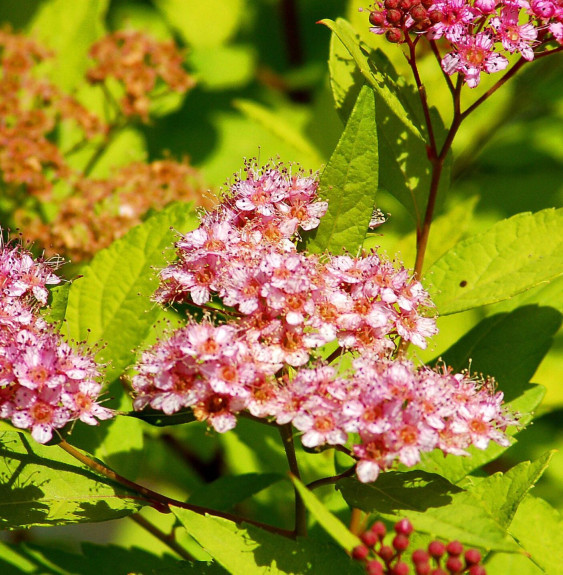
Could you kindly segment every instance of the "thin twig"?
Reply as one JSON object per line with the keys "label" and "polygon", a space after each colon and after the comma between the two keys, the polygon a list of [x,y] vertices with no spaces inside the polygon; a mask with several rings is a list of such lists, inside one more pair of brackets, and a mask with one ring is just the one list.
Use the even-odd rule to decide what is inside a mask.
{"label": "thin twig", "polygon": [[333,484],[337,482],[341,479],[352,476],[355,472],[355,465],[354,465],[342,473],[334,476],[325,477],[311,482],[305,486],[311,491],[320,487]]}
{"label": "thin twig", "polygon": [[407,33],[406,37],[409,49],[409,56],[407,59],[412,71],[417,87],[422,107],[428,134],[430,148],[433,156],[437,156],[437,150],[434,132],[427,100],[426,91],[421,79],[416,63],[416,45]]}
{"label": "thin twig", "polygon": [[172,533],[168,534],[161,530],[145,518],[138,514],[136,514],[127,516],[132,520],[166,545],[184,559],[191,561],[196,559],[186,550],[181,546],[178,543],[174,538]]}
{"label": "thin twig", "polygon": [[223,518],[239,524],[244,522],[258,527],[268,531],[288,537],[294,537],[294,532],[282,529],[249,519],[236,516],[232,514],[194,505],[173,499],[151,490],[125,478],[98,462],[94,460],[71,445],[63,439],[58,445],[64,450],[79,461],[100,474],[125,487],[129,490],[142,496],[142,498],[158,510],[164,513],[171,513],[170,507],[177,507],[189,510],[202,515],[209,515]]}
{"label": "thin twig", "polygon": [[484,94],[479,98],[468,108],[461,114],[461,120],[465,119],[480,105],[493,94],[522,68],[528,61],[522,57],[521,57],[519,61],[498,81]]}
{"label": "thin twig", "polygon": [[[301,480],[301,477],[296,456],[293,440],[293,430],[291,424],[286,424],[279,427],[279,429],[291,473],[298,479]],[[294,534],[297,536],[306,536],[307,532],[307,526],[306,509],[303,500],[295,488],[295,525]]]}

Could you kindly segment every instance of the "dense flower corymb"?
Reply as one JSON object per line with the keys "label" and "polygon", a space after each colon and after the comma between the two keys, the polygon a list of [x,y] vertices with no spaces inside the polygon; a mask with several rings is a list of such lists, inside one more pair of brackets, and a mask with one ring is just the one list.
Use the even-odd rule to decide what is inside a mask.
{"label": "dense flower corymb", "polygon": [[[400,462],[410,467],[418,462],[422,453],[439,447],[444,453],[463,454],[470,444],[484,449],[491,440],[506,446],[505,428],[514,421],[502,409],[502,394],[495,392],[492,382],[475,382],[464,374],[455,374],[446,368],[416,368],[412,362],[396,358],[399,341],[410,341],[423,349],[436,330],[434,319],[427,314],[433,306],[425,289],[402,267],[391,263],[372,251],[361,255],[314,255],[297,249],[298,230],[316,228],[328,205],[317,198],[316,179],[272,165],[260,171],[248,166],[246,179],[237,179],[214,212],[203,214],[200,227],[177,241],[178,261],[163,270],[156,300],[163,303],[186,303],[211,310],[220,303],[214,314],[227,320],[189,324],[143,353],[132,382],[136,394],[134,409],[150,406],[169,414],[191,407],[195,417],[222,433],[236,426],[236,415],[245,411],[255,417],[268,418],[280,425],[291,423],[301,434],[305,447],[342,446],[357,460],[357,477],[364,482],[374,481],[380,472]],[[352,367],[342,372],[323,358],[322,347],[329,344],[353,355]]]}
{"label": "dense flower corymb", "polygon": [[[388,41],[395,43],[413,42],[424,33],[431,42],[443,38],[447,41],[445,54],[441,62],[443,70],[448,74],[460,73],[469,87],[474,89],[480,82],[480,76],[482,72],[490,74],[504,70],[508,65],[507,55],[518,52],[526,61],[534,60],[536,50],[543,51],[548,43],[554,41],[561,45],[563,41],[563,10],[560,3],[545,0],[525,1],[499,0],[383,0],[375,3],[369,13],[370,30],[376,34],[384,34]],[[436,46],[437,54],[442,46]]]}
{"label": "dense flower corymb", "polygon": [[59,284],[60,280],[53,272],[48,263],[35,261],[31,254],[17,245],[6,245],[0,241],[0,418],[10,420],[15,427],[30,430],[33,438],[41,444],[51,440],[54,430],[62,428],[71,421],[79,419],[87,424],[96,425],[98,420],[113,417],[113,412],[96,403],[101,390],[99,369],[90,353],[85,350],[77,350],[62,340],[61,336],[38,315],[39,308],[46,305],[48,296],[47,286]]}

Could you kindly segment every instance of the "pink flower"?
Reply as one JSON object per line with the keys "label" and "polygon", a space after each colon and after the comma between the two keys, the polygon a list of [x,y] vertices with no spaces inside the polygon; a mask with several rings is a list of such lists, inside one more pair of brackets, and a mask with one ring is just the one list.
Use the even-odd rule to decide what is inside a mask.
{"label": "pink flower", "polygon": [[468,24],[470,24],[476,20],[478,13],[467,0],[445,0],[434,3],[429,10],[430,13],[437,12],[442,15],[442,19],[438,22],[428,29],[428,37],[433,40],[439,39],[444,35],[451,43],[458,43],[466,33]]}
{"label": "pink flower", "polygon": [[38,443],[46,443],[52,439],[53,430],[64,427],[71,420],[71,414],[66,408],[58,406],[60,392],[58,390],[48,389],[35,393],[25,388],[21,388],[16,394],[15,403],[16,407],[11,416],[12,423],[15,427],[25,429],[31,429],[31,435]]}
{"label": "pink flower", "polygon": [[532,46],[537,37],[538,33],[537,28],[529,22],[519,26],[519,9],[512,6],[503,8],[500,17],[491,18],[491,25],[496,32],[504,47],[509,53],[519,52],[526,60],[530,61],[534,59],[534,52]]}
{"label": "pink flower", "polygon": [[459,38],[456,43],[456,51],[446,54],[442,60],[442,68],[449,75],[458,72],[464,75],[465,81],[470,88],[474,88],[480,83],[480,72],[492,73],[500,71],[507,67],[508,61],[505,57],[498,53],[494,52],[494,43],[490,34],[485,31],[472,35],[466,34]]}

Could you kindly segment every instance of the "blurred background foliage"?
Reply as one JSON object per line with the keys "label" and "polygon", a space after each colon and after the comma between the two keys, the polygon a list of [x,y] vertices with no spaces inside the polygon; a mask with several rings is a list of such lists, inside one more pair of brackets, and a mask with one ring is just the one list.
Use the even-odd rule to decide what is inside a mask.
{"label": "blurred background foliage", "polygon": [[[150,122],[133,124],[113,142],[95,168],[94,176],[105,177],[111,168],[137,161],[188,158],[206,188],[215,193],[243,164],[243,159],[256,157],[261,164],[274,157],[316,171],[326,163],[344,127],[333,107],[327,65],[331,32],[316,22],[324,18],[347,17],[368,45],[382,49],[409,81],[407,64],[399,48],[370,33],[362,0],[214,0],[20,0],[0,3],[0,22],[14,30],[27,33],[56,52],[55,64],[47,64],[44,71],[58,86],[75,95],[88,109],[101,111],[99,97],[83,79],[91,64],[87,55],[90,45],[107,32],[128,28],[139,29],[159,40],[173,39],[183,51],[185,68],[197,82],[184,98],[166,99],[153,112]],[[439,245],[444,234],[456,234],[460,239],[486,229],[494,222],[522,211],[534,211],[563,204],[563,79],[560,54],[527,65],[519,75],[481,107],[462,128],[454,146],[455,158],[451,193],[444,204],[430,242]],[[249,422],[242,421],[235,431],[220,437],[208,434],[202,426],[188,425],[163,430],[142,428],[145,434],[139,480],[180,498],[222,475],[256,472],[286,472],[279,439],[266,433],[257,438]],[[532,381],[547,386],[546,400],[535,423],[519,435],[518,442],[495,468],[503,469],[563,444],[563,336],[560,332]],[[530,303],[550,306],[563,313],[563,278],[547,286],[540,286],[507,302],[439,319],[440,332],[430,349],[416,354],[423,362],[438,356],[484,317]],[[64,541],[67,548],[76,537],[89,541],[141,546],[156,551],[164,548],[132,522],[40,529],[12,537]],[[382,191],[377,205],[391,216],[370,242],[412,266],[414,261],[414,222],[398,202]],[[241,509],[283,526],[289,522],[284,504],[289,486],[274,486]],[[433,58],[422,59],[421,70],[431,101],[447,122],[451,112],[449,96]],[[557,455],[535,492],[563,511],[563,456]],[[333,462],[325,455],[303,455],[305,473],[317,478],[326,463],[328,476]],[[174,520],[149,509],[147,516],[165,530]],[[468,103],[481,95],[495,80],[485,77],[481,87],[466,94]],[[190,548],[198,558],[206,557],[194,543]],[[339,499],[334,497],[334,510],[339,508]]]}

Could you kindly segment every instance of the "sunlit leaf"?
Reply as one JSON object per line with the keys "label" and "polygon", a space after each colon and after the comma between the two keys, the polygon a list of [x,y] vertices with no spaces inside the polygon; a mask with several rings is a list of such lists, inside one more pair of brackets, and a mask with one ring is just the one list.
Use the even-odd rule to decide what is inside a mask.
{"label": "sunlit leaf", "polygon": [[42,446],[22,434],[14,432],[0,432],[0,529],[11,529],[36,525],[58,525],[112,520],[134,513],[146,503],[134,494],[85,467],[57,446]]}
{"label": "sunlit leaf", "polygon": [[334,540],[347,551],[351,552],[356,546],[361,545],[361,540],[355,535],[334,515],[325,507],[312,491],[311,491],[296,478],[292,476],[292,480],[305,505],[319,523]]}
{"label": "sunlit leaf", "polygon": [[74,282],[69,294],[65,324],[62,330],[66,335],[77,340],[87,340],[89,344],[105,342],[106,347],[99,352],[98,359],[109,364],[106,371],[106,376],[109,382],[119,376],[134,359],[133,351],[145,338],[160,312],[159,307],[149,300],[159,284],[155,269],[166,267],[167,260],[173,258],[172,246],[177,236],[173,230],[184,233],[197,226],[197,219],[191,204],[174,204],[133,229],[106,249],[98,252],[90,265],[83,272],[83,277]]}
{"label": "sunlit leaf", "polygon": [[328,575],[359,574],[363,572],[362,566],[350,559],[339,547],[320,542],[310,538],[302,538],[295,540],[251,526],[239,527],[232,522],[222,519],[208,516],[204,517],[188,510],[174,509],[174,512],[190,535],[219,563],[232,575],[262,575],[266,573],[274,575],[290,574],[299,575],[311,575],[321,573]]}
{"label": "sunlit leaf", "polygon": [[378,172],[379,166],[377,136],[375,121],[374,94],[370,88],[365,86],[360,93],[342,136],[321,177],[319,189],[322,198],[328,200],[328,210],[315,233],[312,240],[307,242],[307,248],[314,253],[326,250],[338,253],[345,247],[352,254],[356,254],[366,237],[377,190],[379,176]]}
{"label": "sunlit leaf", "polygon": [[429,271],[428,277],[432,285],[432,296],[440,314],[451,314],[504,300],[544,282],[549,281],[563,274],[563,209],[547,209],[536,213],[523,213],[497,223],[487,231],[462,241],[436,262]]}

